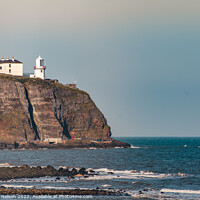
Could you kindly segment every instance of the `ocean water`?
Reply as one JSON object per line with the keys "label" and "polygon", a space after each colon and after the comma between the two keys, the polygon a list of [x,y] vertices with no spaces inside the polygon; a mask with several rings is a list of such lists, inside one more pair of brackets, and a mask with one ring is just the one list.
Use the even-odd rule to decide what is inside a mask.
{"label": "ocean water", "polygon": [[[134,137],[126,138],[122,137],[117,139],[128,143],[132,145],[129,149],[118,148],[110,149],[77,149],[55,150],[42,149],[38,150],[0,150],[0,166],[20,166],[24,164],[31,166],[44,166],[51,165],[58,169],[60,166],[77,167],[83,167],[93,170],[100,175],[95,175],[88,178],[77,178],[69,180],[65,176],[58,180],[54,177],[49,177],[29,179],[21,179],[9,181],[2,181],[0,184],[6,187],[27,187],[64,189],[71,188],[87,188],[92,189],[96,188],[114,190],[123,190],[132,196],[114,197],[84,197],[82,198],[95,199],[178,199],[200,199],[200,138],[140,138]],[[77,197],[61,196],[57,199],[81,199]],[[29,197],[29,199],[38,199],[38,197]],[[44,196],[40,198],[45,200]],[[25,197],[20,198],[25,200]],[[51,199],[50,197],[45,199]],[[5,195],[3,198],[6,199]]]}

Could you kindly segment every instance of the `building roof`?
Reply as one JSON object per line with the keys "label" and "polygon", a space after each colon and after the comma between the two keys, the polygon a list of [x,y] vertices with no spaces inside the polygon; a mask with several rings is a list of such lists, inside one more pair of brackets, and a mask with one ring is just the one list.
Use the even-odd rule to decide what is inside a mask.
{"label": "building roof", "polygon": [[11,63],[9,64],[16,63],[22,63],[22,62],[15,59],[7,59],[9,60],[6,59],[4,60],[0,60],[0,64],[7,63]]}

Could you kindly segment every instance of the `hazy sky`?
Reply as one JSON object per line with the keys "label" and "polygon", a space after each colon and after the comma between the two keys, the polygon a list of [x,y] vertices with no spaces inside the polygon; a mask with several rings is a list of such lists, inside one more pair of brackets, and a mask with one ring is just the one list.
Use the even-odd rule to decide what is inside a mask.
{"label": "hazy sky", "polygon": [[55,78],[65,84],[77,80],[79,88],[88,92],[96,104],[105,115],[112,130],[113,136],[200,136],[200,51],[200,0],[194,0],[28,0],[0,0],[1,10],[0,33],[1,39],[0,56],[12,56],[24,62],[24,72],[32,72],[36,57],[40,55],[45,59],[47,67],[46,73],[49,78]]}

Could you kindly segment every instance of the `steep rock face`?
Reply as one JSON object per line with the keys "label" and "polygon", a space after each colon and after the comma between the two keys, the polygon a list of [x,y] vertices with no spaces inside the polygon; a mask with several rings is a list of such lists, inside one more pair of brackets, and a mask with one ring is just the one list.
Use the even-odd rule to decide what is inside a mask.
{"label": "steep rock face", "polygon": [[42,140],[46,138],[62,138],[64,139],[74,137],[74,138],[103,139],[109,139],[111,135],[110,128],[107,124],[107,121],[86,92],[77,89],[73,89],[58,83],[51,83],[47,81],[38,79],[33,79],[22,77],[17,77],[4,75],[0,75],[0,141],[7,141],[11,142],[18,141],[22,141]]}
{"label": "steep rock face", "polygon": [[[23,85],[17,82],[9,81],[11,80],[0,79],[0,141],[4,142],[8,141],[13,143],[16,139],[16,135],[18,140],[23,140],[26,138],[31,140],[35,138],[35,134],[30,121],[30,115],[28,109],[28,102],[25,95],[25,91]],[[28,137],[27,135],[28,132]]]}

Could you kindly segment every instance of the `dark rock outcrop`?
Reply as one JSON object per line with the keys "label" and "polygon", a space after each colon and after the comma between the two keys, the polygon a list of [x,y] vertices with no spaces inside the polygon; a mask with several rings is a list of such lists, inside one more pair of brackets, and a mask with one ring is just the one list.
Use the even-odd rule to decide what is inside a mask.
{"label": "dark rock outcrop", "polygon": [[69,189],[65,190],[47,189],[18,189],[6,188],[0,187],[0,195],[12,195],[14,199],[14,196],[19,197],[16,195],[23,195],[23,196],[25,199],[27,194],[27,198],[30,198],[30,195],[48,195],[50,197],[49,195],[62,195],[61,199],[62,197],[63,199],[63,195],[79,195],[83,196],[87,195],[98,196],[130,196],[129,194],[118,191],[114,191],[95,189]]}
{"label": "dark rock outcrop", "polygon": [[84,175],[88,174],[88,170],[87,172],[85,168],[82,168],[78,170],[74,168],[70,170],[67,168],[59,168],[58,170],[53,167],[50,165],[49,165],[46,167],[39,167],[41,166],[34,167],[30,167],[27,165],[23,165],[20,167],[1,167],[0,170],[0,180],[6,180],[24,178],[33,178],[51,176],[49,177],[62,176],[66,176],[72,178],[78,174],[80,175]]}

